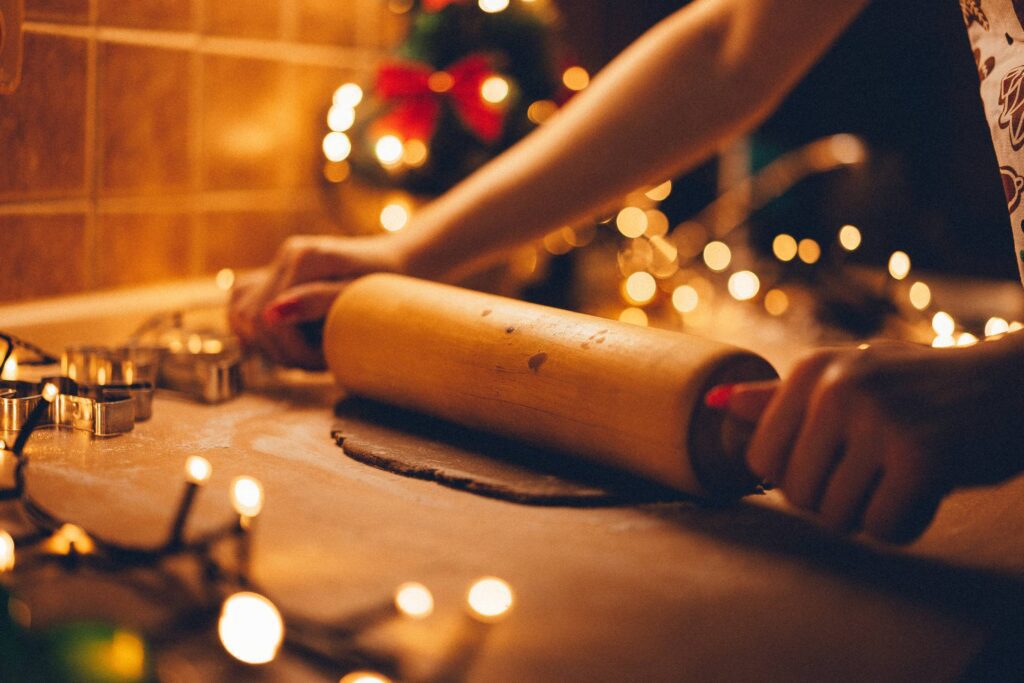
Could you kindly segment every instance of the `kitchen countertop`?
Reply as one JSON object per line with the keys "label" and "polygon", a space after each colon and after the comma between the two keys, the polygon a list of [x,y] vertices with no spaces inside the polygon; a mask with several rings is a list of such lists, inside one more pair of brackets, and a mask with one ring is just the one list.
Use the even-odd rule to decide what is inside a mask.
{"label": "kitchen countertop", "polygon": [[[946,499],[932,528],[916,543],[903,549],[833,536],[789,511],[777,494],[749,498],[732,507],[710,508],[686,501],[599,509],[539,508],[492,500],[379,471],[347,458],[331,439],[332,407],[340,395],[325,375],[283,372],[270,386],[221,406],[205,406],[159,396],[152,417],[126,436],[94,441],[75,432],[41,431],[32,440],[29,486],[52,510],[99,534],[129,543],[156,544],[165,534],[182,485],[182,465],[188,455],[203,455],[214,467],[190,523],[189,534],[217,526],[231,515],[226,488],[233,477],[247,473],[263,481],[267,501],[254,533],[254,577],[284,608],[313,616],[337,617],[380,604],[402,581],[422,581],[434,591],[437,609],[426,622],[390,621],[366,635],[366,643],[399,655],[409,679],[425,678],[466,646],[463,595],[471,580],[488,574],[505,578],[516,591],[516,607],[504,622],[476,631],[473,655],[465,663],[468,679],[481,681],[862,680],[954,680],[997,635],[1024,626],[1024,477],[990,489],[961,492]],[[76,299],[55,322],[46,319],[44,305],[0,308],[0,326],[55,348],[69,341],[112,341],[113,330],[129,331],[158,301],[166,308],[169,288]],[[154,613],[102,579],[82,578],[64,582],[50,576],[14,581],[38,625],[82,615],[144,628]],[[210,634],[175,648],[162,659],[160,673],[168,680],[238,680],[239,674]],[[246,669],[243,677],[264,680],[338,680],[287,656],[261,671]],[[196,286],[188,302],[216,303],[220,296],[211,286]],[[0,507],[0,522],[13,525],[6,505]]]}

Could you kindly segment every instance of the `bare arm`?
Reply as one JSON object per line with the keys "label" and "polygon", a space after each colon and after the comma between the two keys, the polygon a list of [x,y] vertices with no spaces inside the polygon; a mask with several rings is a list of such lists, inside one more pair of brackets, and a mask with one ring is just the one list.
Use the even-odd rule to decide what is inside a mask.
{"label": "bare arm", "polygon": [[814,63],[868,0],[699,0],[657,25],[597,75],[592,85],[541,128],[428,207],[396,242],[404,252],[409,273],[433,277],[464,269],[480,259],[596,213],[604,205],[646,183],[655,184],[701,162],[732,136],[742,133],[764,118]]}

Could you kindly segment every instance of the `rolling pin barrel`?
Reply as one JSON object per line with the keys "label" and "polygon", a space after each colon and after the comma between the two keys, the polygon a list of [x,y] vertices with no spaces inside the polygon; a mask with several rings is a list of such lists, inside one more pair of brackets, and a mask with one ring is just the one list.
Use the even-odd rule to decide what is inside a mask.
{"label": "rolling pin barrel", "polygon": [[778,375],[766,361],[747,351],[694,336],[641,327],[397,275],[375,274],[353,281],[336,300],[325,325],[324,344],[328,365],[342,387],[348,392],[622,468],[697,496],[734,498],[753,491],[758,483],[744,465],[745,430],[702,403],[705,392],[716,384],[771,379]]}

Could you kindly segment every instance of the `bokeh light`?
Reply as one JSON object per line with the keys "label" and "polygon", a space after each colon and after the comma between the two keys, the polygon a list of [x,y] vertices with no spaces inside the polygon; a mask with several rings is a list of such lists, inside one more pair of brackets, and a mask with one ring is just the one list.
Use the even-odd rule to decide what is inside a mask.
{"label": "bokeh light", "polygon": [[930,305],[932,298],[932,294],[929,286],[923,282],[918,281],[911,285],[909,292],[909,297],[911,304],[915,309],[924,311]]}
{"label": "bokeh light", "polygon": [[185,469],[186,473],[186,477],[189,482],[196,484],[203,484],[208,481],[212,473],[212,467],[210,463],[207,459],[200,456],[190,456],[186,461]]}
{"label": "bokeh light", "polygon": [[351,108],[355,108],[363,99],[363,92],[360,86],[354,83],[346,83],[339,87],[335,92],[333,96],[334,105]]}
{"label": "bokeh light", "polygon": [[817,263],[821,256],[821,249],[819,243],[812,239],[802,239],[798,245],[798,255],[801,261],[810,265]]}
{"label": "bokeh light", "polygon": [[779,289],[772,289],[765,294],[764,301],[765,310],[772,316],[780,316],[786,313],[790,304],[788,295],[783,291]]}
{"label": "bokeh light", "polygon": [[402,230],[408,223],[410,216],[408,209],[401,204],[393,203],[385,206],[382,210],[379,217],[381,226],[388,232],[396,232]]}
{"label": "bokeh light", "polygon": [[862,235],[860,230],[856,227],[852,225],[845,225],[840,229],[838,237],[840,245],[846,250],[852,252],[859,248],[862,242]]}
{"label": "bokeh light", "polygon": [[714,271],[719,272],[725,270],[731,262],[732,256],[731,249],[724,243],[720,241],[712,241],[705,246],[703,253],[703,257],[707,267]]}
{"label": "bokeh light", "polygon": [[499,76],[490,76],[484,80],[481,86],[481,97],[486,101],[492,104],[499,104],[503,102],[507,99],[510,92],[510,86],[507,80]]}
{"label": "bokeh light", "polygon": [[646,232],[648,225],[648,219],[647,215],[643,209],[633,206],[623,208],[617,215],[616,220],[616,225],[620,233],[625,236],[631,238],[636,238],[641,236]]}
{"label": "bokeh light", "polygon": [[220,639],[227,652],[240,661],[255,665],[264,664],[274,661],[284,637],[284,624],[279,610],[266,598],[253,592],[238,592],[227,598],[223,604],[218,624],[218,631]]}
{"label": "bokeh light", "polygon": [[747,301],[754,298],[760,290],[760,281],[756,274],[750,271],[740,271],[731,275],[728,281],[728,289],[731,296],[739,301]]}
{"label": "bokeh light", "polygon": [[585,89],[590,84],[590,75],[585,69],[579,66],[572,66],[564,71],[562,79],[565,86],[569,89],[575,91],[580,91]]}
{"label": "bokeh light", "polygon": [[934,332],[941,337],[948,337],[952,338],[956,328],[955,321],[951,315],[943,311],[939,311],[932,317],[932,327]]}
{"label": "bokeh light", "polygon": [[672,296],[672,303],[674,308],[681,313],[689,313],[693,311],[698,307],[700,299],[699,294],[693,286],[689,285],[681,285],[674,290]]}
{"label": "bokeh light", "polygon": [[903,280],[909,275],[911,268],[911,261],[909,255],[902,251],[895,251],[891,256],[888,263],[889,274],[896,280]]}
{"label": "bokeh light", "polygon": [[434,599],[430,590],[422,584],[414,582],[408,582],[399,586],[395,594],[395,605],[400,613],[415,619],[422,619],[431,615],[434,609]]}
{"label": "bokeh light", "polygon": [[242,476],[233,480],[230,491],[232,506],[239,515],[250,518],[255,517],[261,512],[264,501],[264,494],[262,484],[252,477]]}
{"label": "bokeh light", "polygon": [[631,303],[638,304],[645,304],[651,301],[657,293],[657,283],[654,277],[650,273],[644,272],[637,272],[630,275],[626,280],[624,284],[624,293],[626,297]]}
{"label": "bokeh light", "polygon": [[503,618],[511,609],[514,602],[514,596],[511,588],[508,583],[497,577],[486,577],[477,581],[471,586],[467,595],[467,603],[472,615],[483,621],[492,622]]}
{"label": "bokeh light", "polygon": [[798,250],[797,240],[789,234],[779,234],[774,238],[772,246],[773,252],[777,259],[783,262],[789,262],[796,258]]}
{"label": "bokeh light", "polygon": [[383,166],[394,166],[402,160],[404,153],[404,144],[396,135],[384,135],[376,142],[374,150],[377,158]]}
{"label": "bokeh light", "polygon": [[648,326],[649,322],[648,316],[643,309],[635,307],[630,307],[623,310],[617,319],[621,322],[642,327]]}
{"label": "bokeh light", "polygon": [[1000,317],[992,317],[985,323],[984,333],[985,337],[990,337],[1004,334],[1010,331],[1010,327],[1009,322]]}

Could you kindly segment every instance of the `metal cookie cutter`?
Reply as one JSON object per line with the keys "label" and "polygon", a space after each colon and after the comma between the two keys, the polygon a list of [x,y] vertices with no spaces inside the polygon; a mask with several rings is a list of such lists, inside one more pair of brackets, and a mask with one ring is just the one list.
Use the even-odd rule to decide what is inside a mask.
{"label": "metal cookie cutter", "polygon": [[66,349],[61,360],[62,375],[75,382],[78,388],[77,395],[88,397],[100,402],[106,402],[130,398],[135,404],[135,421],[148,420],[152,414],[152,405],[159,355],[155,350],[139,347],[125,347],[113,348],[97,346],[73,346]]}
{"label": "metal cookie cutter", "polygon": [[84,388],[66,377],[44,378],[40,383],[0,381],[0,431],[13,432],[21,430],[29,416],[43,399],[43,388],[48,384],[55,384],[60,392],[49,408],[40,425],[64,427],[85,431],[99,437],[115,436],[133,430],[136,419],[136,400],[128,393],[106,392],[100,397],[86,396],[93,388]]}
{"label": "metal cookie cutter", "polygon": [[243,387],[242,376],[243,356],[237,338],[208,332],[173,329],[160,337],[158,349],[160,356],[157,385],[161,390],[167,390],[204,403],[217,404],[233,399],[241,393]]}

